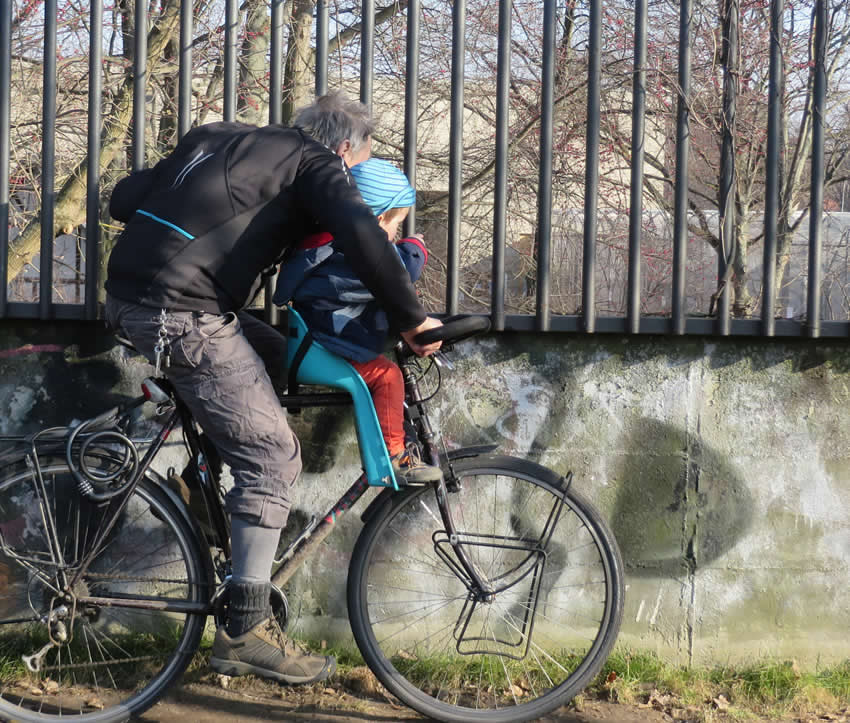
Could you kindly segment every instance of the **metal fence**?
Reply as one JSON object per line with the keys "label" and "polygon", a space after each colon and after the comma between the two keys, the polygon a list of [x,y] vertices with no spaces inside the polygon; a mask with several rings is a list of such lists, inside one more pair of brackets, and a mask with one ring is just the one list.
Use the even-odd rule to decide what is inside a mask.
{"label": "metal fence", "polygon": [[[527,330],[596,333],[841,337],[850,335],[850,319],[824,319],[822,300],[828,292],[822,282],[824,205],[824,106],[827,95],[827,0],[813,0],[811,136],[808,231],[803,248],[806,306],[777,319],[775,278],[780,197],[782,56],[784,0],[769,0],[771,30],[767,108],[761,268],[758,274],[759,313],[734,319],[730,307],[731,267],[734,249],[723,243],[718,247],[710,313],[692,313],[686,301],[689,219],[693,208],[689,190],[689,143],[692,136],[692,0],[680,0],[676,86],[675,171],[667,241],[672,261],[663,296],[666,307],[647,310],[642,274],[642,247],[646,225],[644,155],[647,112],[647,34],[648,0],[633,0],[633,62],[631,67],[629,177],[626,241],[622,247],[625,313],[602,313],[598,298],[600,153],[604,4],[599,0],[588,2],[583,66],[586,70],[586,132],[583,145],[584,181],[581,238],[571,272],[579,284],[575,313],[557,313],[552,309],[553,255],[558,241],[553,232],[553,216],[564,211],[553,207],[553,127],[556,121],[557,3],[553,0],[539,0],[542,17],[542,59],[539,69],[539,158],[533,257],[533,313],[508,313],[505,301],[511,281],[505,267],[513,246],[505,226],[509,211],[511,55],[515,16],[512,0],[499,0],[498,13],[491,254],[485,258],[489,309],[466,305],[461,284],[462,258],[465,70],[467,2],[454,0],[452,21],[444,303],[439,310],[451,314],[470,310],[490,315],[495,330]],[[53,319],[96,319],[99,314],[100,191],[98,172],[103,116],[103,2],[92,0],[90,10],[87,134],[88,181],[85,234],[71,262],[73,294],[56,301],[54,270],[57,239],[54,232],[57,0],[45,0],[43,15],[43,66],[40,183],[41,249],[29,276],[15,281],[38,289],[38,302],[9,300],[10,279],[0,285],[0,318]],[[734,186],[736,179],[734,128],[739,74],[739,13],[736,0],[724,0],[720,72],[723,79],[717,231],[722,241],[735,238]],[[8,253],[15,231],[10,222],[10,110],[14,104],[10,71],[13,0],[0,0],[0,279],[7,279]],[[403,168],[416,184],[420,39],[423,10],[420,0],[407,0],[406,11]],[[177,133],[184,134],[191,125],[193,25],[192,3],[184,0],[180,14]],[[132,163],[136,169],[145,165],[147,50],[145,33],[136,33],[133,61],[134,85]],[[281,122],[284,0],[270,0],[269,123]],[[222,54],[224,58],[223,119],[236,117],[237,0],[225,0]],[[374,86],[375,2],[363,0],[361,12],[360,99],[370,104]],[[327,0],[317,0],[315,7],[315,92],[322,95],[328,88],[329,10]],[[146,2],[135,3],[135,27],[147,27]],[[413,231],[417,219],[411,214],[406,229]],[[265,315],[274,322],[274,310],[267,305]]]}

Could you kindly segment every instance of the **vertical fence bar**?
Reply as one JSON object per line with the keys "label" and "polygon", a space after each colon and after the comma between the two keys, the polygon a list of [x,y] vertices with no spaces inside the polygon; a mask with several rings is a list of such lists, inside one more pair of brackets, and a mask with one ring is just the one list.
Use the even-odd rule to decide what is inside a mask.
{"label": "vertical fence bar", "polygon": [[815,57],[812,108],[812,144],[809,249],[809,258],[806,327],[808,336],[815,338],[820,337],[821,323],[821,256],[824,186],[824,116],[827,87],[826,78],[827,14],[827,0],[816,0],[815,9],[815,32],[814,47]]}
{"label": "vertical fence bar", "polygon": [[595,273],[599,167],[600,106],[601,84],[601,0],[591,0],[590,9],[587,115],[583,253],[582,310],[584,331],[592,334],[595,330],[596,315],[595,304]]}
{"label": "vertical fence bar", "polygon": [[739,5],[736,0],[723,0],[723,24],[722,57],[724,58],[722,112],[721,122],[722,138],[718,204],[719,210],[719,229],[721,242],[718,251],[719,296],[716,308],[716,332],[721,335],[728,335],[731,329],[730,308],[732,271],[729,267],[737,251],[737,240],[735,234],[735,223],[736,171],[735,167],[736,145],[736,105],[738,85],[739,54],[738,35]]}
{"label": "vertical fence bar", "polygon": [[540,160],[538,190],[537,227],[534,242],[536,252],[536,315],[535,328],[540,331],[548,331],[550,327],[550,276],[551,254],[552,209],[553,120],[554,112],[554,77],[555,55],[556,0],[544,0],[540,138]]}
{"label": "vertical fence bar", "polygon": [[192,70],[193,4],[190,0],[181,1],[180,26],[179,71],[178,90],[178,139],[182,138],[191,128],[191,90]]}
{"label": "vertical fence bar", "polygon": [[57,8],[57,0],[45,0],[44,7],[45,19],[44,23],[43,86],[41,186],[42,195],[40,264],[39,277],[39,319],[50,319],[52,307],[54,228],[55,192],[54,184],[55,167],[56,92]]}
{"label": "vertical fence bar", "polygon": [[10,115],[11,93],[11,40],[12,0],[0,0],[0,318],[4,318],[7,310],[8,262],[9,243],[10,201]]}
{"label": "vertical fence bar", "polygon": [[361,75],[360,100],[371,109],[373,93],[374,69],[375,11],[375,0],[363,0],[361,24],[362,29],[361,38]]}
{"label": "vertical fence bar", "polygon": [[[269,124],[278,124],[282,123],[282,76],[283,54],[283,12],[285,0],[272,0],[271,5],[270,49],[270,75]],[[266,279],[264,291],[264,318],[266,322],[274,326],[280,324],[280,311],[272,302],[277,276]]]}
{"label": "vertical fence bar", "polygon": [[647,0],[635,0],[635,16],[633,83],[632,131],[631,144],[629,244],[628,298],[627,305],[627,329],[633,334],[639,332],[640,324],[641,282],[641,241],[643,205],[643,177],[646,89],[647,19],[648,15]]}
{"label": "vertical fence bar", "polygon": [[[419,54],[421,0],[409,0],[407,8],[407,22],[405,83],[404,166],[404,170],[412,187],[416,189],[416,183],[418,112],[418,92]],[[405,220],[404,233],[409,236],[416,232],[416,208],[414,204]]]}
{"label": "vertical fence bar", "polygon": [[283,55],[283,11],[286,0],[271,0],[270,55],[270,75],[269,124],[278,124],[282,122],[282,77]]}
{"label": "vertical fence bar", "polygon": [[453,7],[453,27],[450,126],[449,199],[447,238],[447,255],[446,310],[449,315],[457,314],[459,302],[460,226],[462,207],[463,116],[464,79],[465,73],[465,27],[466,5],[465,0],[455,0]]}
{"label": "vertical fence bar", "polygon": [[[237,41],[239,18],[239,9],[236,0],[226,0],[225,5],[224,81],[223,116],[224,121],[233,121],[236,116],[236,65]],[[183,0],[183,1],[191,4],[191,0]]]}
{"label": "vertical fence bar", "polygon": [[91,0],[90,15],[89,80],[88,90],[87,189],[85,257],[85,318],[90,320],[97,319],[97,304],[99,288],[99,262],[98,255],[100,239],[100,156],[101,145],[103,77],[102,64],[103,6],[102,0]]}
{"label": "vertical fence bar", "polygon": [[511,0],[499,0],[499,11],[497,66],[495,158],[494,183],[494,209],[492,274],[491,293],[491,323],[495,331],[504,331],[505,313],[505,256],[506,234],[509,109],[511,19],[512,5]]}
{"label": "vertical fence bar", "polygon": [[676,175],[674,189],[674,220],[672,286],[672,333],[679,335],[684,334],[686,325],[685,304],[685,292],[688,226],[687,206],[688,202],[690,93],[692,0],[680,0],[678,60],[678,86],[676,152]]}
{"label": "vertical fence bar", "polygon": [[145,161],[146,88],[147,74],[147,2],[135,2],[135,35],[133,43],[134,51],[133,63],[134,65],[133,115],[132,160],[133,171],[143,169]]}
{"label": "vertical fence bar", "polygon": [[782,152],[780,145],[781,80],[783,71],[780,43],[783,31],[784,0],[771,0],[770,32],[771,36],[769,70],[765,202],[764,227],[762,314],[762,333],[770,338],[775,332],[775,289],[777,237],[779,205],[779,157]]}
{"label": "vertical fence bar", "polygon": [[317,97],[327,94],[328,74],[328,38],[329,16],[327,0],[317,0],[316,7],[316,52],[315,75],[315,93]]}

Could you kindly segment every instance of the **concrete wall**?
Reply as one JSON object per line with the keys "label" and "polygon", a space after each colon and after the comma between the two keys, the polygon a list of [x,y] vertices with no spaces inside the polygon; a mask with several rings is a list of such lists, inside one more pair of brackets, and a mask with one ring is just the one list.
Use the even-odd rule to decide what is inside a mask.
{"label": "concrete wall", "polygon": [[[788,342],[506,334],[469,342],[455,354],[458,369],[447,378],[436,413],[450,446],[497,442],[504,453],[528,456],[560,472],[574,471],[576,486],[599,506],[618,538],[627,567],[627,597],[622,642],[680,662],[706,663],[769,656],[791,657],[810,663],[850,658],[847,622],[850,617],[850,472],[846,407],[850,398],[850,347],[837,342]],[[115,346],[101,325],[3,323],[0,327],[0,434],[19,433],[96,414],[110,404],[133,395],[150,367]],[[338,410],[309,410],[292,422],[303,443],[305,465],[294,521],[324,512],[356,476],[359,466],[350,415]],[[297,625],[345,632],[344,570],[360,525],[356,511],[345,516],[319,556],[297,575],[289,590]],[[182,463],[176,440],[158,466]]]}

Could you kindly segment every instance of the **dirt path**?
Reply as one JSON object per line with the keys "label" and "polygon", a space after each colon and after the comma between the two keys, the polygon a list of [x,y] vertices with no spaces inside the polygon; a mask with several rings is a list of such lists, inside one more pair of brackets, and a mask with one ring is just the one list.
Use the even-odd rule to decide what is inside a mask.
{"label": "dirt path", "polygon": [[[210,684],[188,683],[175,690],[146,713],[140,720],[149,723],[228,723],[235,721],[249,723],[271,721],[312,721],[318,723],[387,723],[395,721],[418,721],[425,720],[412,711],[389,701],[355,694],[331,687],[301,691],[290,689],[271,690],[264,687],[231,691]],[[594,701],[583,704],[581,713],[564,708],[542,719],[546,723],[670,723],[674,718],[654,709]]]}
{"label": "dirt path", "polygon": [[[425,719],[391,697],[365,666],[346,671],[345,677],[336,677],[332,683],[300,687],[285,687],[253,677],[229,678],[200,668],[186,674],[181,685],[173,690],[138,720],[148,723],[264,723],[312,721],[318,723],[380,723],[421,721]],[[733,710],[725,700],[708,700],[702,708],[685,708],[672,696],[651,691],[641,698],[647,703],[623,704],[587,696],[540,719],[542,723],[703,723],[730,723],[744,719],[752,723],[816,723],[823,721],[850,723],[850,708],[834,714],[774,718],[762,717],[749,710]]]}

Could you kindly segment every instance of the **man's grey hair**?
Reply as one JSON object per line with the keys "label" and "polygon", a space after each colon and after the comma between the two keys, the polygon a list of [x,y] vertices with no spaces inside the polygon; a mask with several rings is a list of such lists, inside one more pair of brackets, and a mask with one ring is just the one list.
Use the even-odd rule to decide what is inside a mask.
{"label": "man's grey hair", "polygon": [[339,145],[348,138],[351,144],[352,151],[358,151],[374,133],[375,123],[367,106],[359,101],[350,100],[338,89],[318,98],[310,105],[298,111],[292,125],[298,127],[335,152]]}

